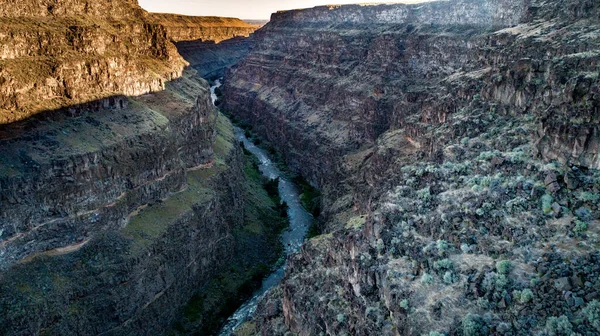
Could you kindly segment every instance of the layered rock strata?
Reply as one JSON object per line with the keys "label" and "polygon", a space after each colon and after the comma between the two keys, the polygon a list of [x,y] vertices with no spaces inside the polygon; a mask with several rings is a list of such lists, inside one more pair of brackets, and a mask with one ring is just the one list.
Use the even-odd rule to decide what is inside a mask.
{"label": "layered rock strata", "polygon": [[292,258],[283,284],[262,302],[258,316],[239,332],[277,335],[289,332],[305,335],[418,335],[443,333],[452,335],[596,333],[600,330],[595,320],[600,290],[597,245],[599,241],[598,102],[599,3],[592,1],[484,1],[467,0],[413,5],[333,6],[278,13],[255,36],[255,46],[246,59],[226,75],[224,109],[242,119],[280,151],[290,165],[324,192],[322,235],[307,242],[302,252]]}
{"label": "layered rock strata", "polygon": [[0,36],[0,123],[4,124],[24,119],[40,112],[110,97],[116,95],[136,95],[163,90],[165,82],[181,76],[185,63],[168,38],[164,27],[147,19],[147,14],[133,1],[94,2],[90,1],[58,1],[44,2],[32,1],[4,1],[0,13],[0,24],[3,32]]}
{"label": "layered rock strata", "polygon": [[248,37],[261,26],[254,24],[250,24],[237,18],[231,18],[203,16],[188,16],[172,14],[152,13],[150,19],[166,28],[169,38],[174,42],[202,40],[203,42],[210,41],[217,43],[237,37]]}

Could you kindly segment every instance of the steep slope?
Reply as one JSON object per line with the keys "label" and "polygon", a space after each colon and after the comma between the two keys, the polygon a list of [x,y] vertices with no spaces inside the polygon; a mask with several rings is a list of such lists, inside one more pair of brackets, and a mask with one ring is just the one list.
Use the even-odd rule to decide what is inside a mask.
{"label": "steep slope", "polygon": [[[278,258],[280,247],[276,238],[283,221],[279,209],[267,195],[247,158],[233,137],[231,124],[212,106],[208,83],[188,67],[169,40],[165,27],[150,21],[134,0],[89,1],[3,1],[0,11],[2,60],[0,64],[0,101],[4,103],[0,118],[9,123],[0,127],[0,335],[151,335],[171,333],[189,334],[218,327],[231,305],[250,293],[256,281]],[[194,298],[213,295],[215,299],[201,306]],[[227,289],[220,294],[210,286]],[[225,277],[236,279],[222,284]],[[230,296],[231,302],[220,298]]]}
{"label": "steep slope", "polygon": [[256,44],[246,59],[226,75],[224,109],[246,121],[284,155],[289,165],[323,190],[322,236],[307,242],[301,253],[292,259],[283,284],[259,308],[259,315],[239,333],[278,335],[290,331],[297,334],[420,335],[439,332],[453,335],[598,333],[597,317],[600,287],[598,202],[600,189],[598,133],[600,24],[596,14],[600,8],[596,1],[463,0],[415,5],[333,6],[274,14],[270,23],[255,34]]}
{"label": "steep slope", "polygon": [[211,78],[215,79],[223,77],[227,69],[236,65],[242,59],[246,57],[253,43],[254,39],[251,35],[250,37],[236,37],[217,43],[199,40],[193,41],[184,41],[176,43],[177,50],[203,78]]}

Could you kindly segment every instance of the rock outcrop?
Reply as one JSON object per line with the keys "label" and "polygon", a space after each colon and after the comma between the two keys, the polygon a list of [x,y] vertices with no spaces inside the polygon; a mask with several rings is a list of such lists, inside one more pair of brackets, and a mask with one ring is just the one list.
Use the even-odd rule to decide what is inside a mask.
{"label": "rock outcrop", "polygon": [[598,265],[600,177],[598,171],[599,49],[598,1],[459,0],[414,5],[332,6],[274,14],[270,23],[255,33],[255,45],[246,59],[226,75],[224,109],[243,120],[281,152],[290,166],[323,191],[322,235],[306,243],[301,253],[291,259],[284,283],[263,301],[254,320],[244,326],[240,333],[278,335],[288,332],[304,335],[420,335],[444,333],[449,335],[596,334],[600,287]]}
{"label": "rock outcrop", "polygon": [[39,112],[87,102],[118,95],[136,95],[163,90],[165,81],[180,77],[185,63],[167,37],[165,27],[147,20],[145,12],[133,1],[54,1],[46,2],[30,0],[26,1],[3,1],[0,13],[0,24],[3,32],[0,36],[0,123],[4,124],[24,119]]}
{"label": "rock outcrop", "polygon": [[210,41],[217,43],[237,37],[248,37],[261,26],[247,23],[237,18],[212,17],[208,16],[204,17],[189,16],[173,14],[153,13],[149,15],[151,20],[165,27],[169,38],[175,42],[201,40],[205,42]]}

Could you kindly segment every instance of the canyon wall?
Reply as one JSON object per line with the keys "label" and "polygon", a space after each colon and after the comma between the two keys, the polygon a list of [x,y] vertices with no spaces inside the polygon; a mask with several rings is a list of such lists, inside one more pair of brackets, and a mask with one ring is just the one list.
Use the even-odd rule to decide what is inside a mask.
{"label": "canyon wall", "polygon": [[240,329],[239,334],[279,335],[288,332],[304,335],[438,335],[540,335],[566,333],[594,334],[600,330],[594,319],[600,297],[598,257],[600,178],[598,128],[600,106],[598,2],[592,1],[464,0],[413,5],[329,6],[274,14],[270,23],[255,33],[255,44],[247,58],[225,76],[224,109],[246,122],[281,153],[291,167],[324,192],[320,228],[323,234],[307,242],[299,254],[291,258],[283,284],[262,301],[256,317]]}
{"label": "canyon wall", "polygon": [[263,188],[258,174],[235,140],[231,124],[212,106],[209,87],[176,51],[165,27],[155,21],[133,1],[5,1],[0,1],[0,55],[0,285],[0,335],[129,335],[190,334],[217,329],[232,305],[250,295],[258,279],[278,257],[281,248],[276,237],[283,223],[277,207]]}
{"label": "canyon wall", "polygon": [[210,41],[205,42],[201,40],[191,41],[184,41],[176,43],[177,50],[203,78],[220,78],[224,76],[226,70],[234,66],[242,59],[246,57],[254,41],[253,36],[245,38],[243,37],[237,37],[217,43]]}
{"label": "canyon wall", "polygon": [[168,37],[175,43],[178,51],[203,78],[218,78],[223,77],[225,70],[235,65],[238,61],[246,56],[253,42],[252,33],[263,25],[259,24],[250,24],[239,19],[235,18],[209,17],[196,17],[171,14],[151,13],[150,19],[166,28]]}
{"label": "canyon wall", "polygon": [[167,37],[165,27],[147,20],[146,14],[135,2],[122,0],[108,2],[62,1],[42,2],[38,1],[6,2],[0,14],[0,23],[3,33],[0,37],[0,123],[4,124],[24,119],[39,112],[82,103],[118,95],[136,95],[163,90],[165,81],[180,77],[185,63]]}
{"label": "canyon wall", "polygon": [[247,23],[237,18],[209,17],[197,17],[172,14],[152,13],[149,18],[155,22],[162,25],[166,28],[168,36],[174,42],[201,40],[204,41],[212,41],[216,43],[238,37],[248,37],[260,26]]}

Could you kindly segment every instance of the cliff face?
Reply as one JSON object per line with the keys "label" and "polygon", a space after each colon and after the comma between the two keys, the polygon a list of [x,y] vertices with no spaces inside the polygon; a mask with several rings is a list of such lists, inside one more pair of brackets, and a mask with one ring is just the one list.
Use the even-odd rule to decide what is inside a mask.
{"label": "cliff face", "polygon": [[203,78],[219,78],[223,76],[226,69],[235,65],[238,61],[246,56],[253,42],[252,33],[263,25],[259,24],[250,24],[236,18],[208,17],[193,17],[180,15],[152,13],[150,19],[166,28],[168,37],[175,42],[178,51]]}
{"label": "cliff face", "polygon": [[521,334],[555,334],[560,327],[582,334],[599,332],[589,319],[599,297],[598,238],[598,160],[599,76],[598,2],[592,1],[483,1],[468,0],[414,5],[334,6],[274,14],[270,23],[255,33],[255,46],[246,59],[226,75],[224,109],[244,120],[281,152],[289,164],[324,192],[323,235],[312,240],[292,259],[283,284],[262,302],[258,316],[243,329],[272,335],[289,331],[300,334],[417,335],[438,332],[454,335]]}
{"label": "cliff face", "polygon": [[175,42],[200,40],[205,41],[213,41],[217,43],[237,37],[248,37],[260,26],[250,24],[236,18],[210,17],[198,17],[170,14],[151,13],[150,19],[159,24],[163,25],[167,30],[169,38]]}
{"label": "cliff face", "polygon": [[176,43],[177,50],[203,78],[219,78],[224,76],[226,70],[236,65],[242,59],[246,57],[254,41],[253,37],[243,38],[245,37],[236,37],[217,43],[210,41],[205,42],[201,40],[191,41],[185,41]]}
{"label": "cliff face", "polygon": [[[249,162],[233,138],[232,125],[212,106],[208,83],[198,76],[177,53],[164,27],[152,21],[134,1],[4,1],[0,9],[0,54],[0,123],[11,122],[0,126],[0,335],[144,335],[190,333],[217,327],[229,308],[227,298],[243,299],[239,289],[251,290],[254,281],[276,260],[279,247],[276,235],[282,224],[277,208],[260,183],[258,173],[248,172]],[[193,299],[211,294],[217,299],[200,304]],[[220,297],[209,286],[226,287]],[[236,278],[223,286],[218,281],[227,276]]]}
{"label": "cliff face", "polygon": [[87,102],[116,95],[136,95],[163,90],[165,81],[180,77],[185,63],[168,39],[164,27],[147,20],[146,14],[135,2],[122,0],[106,2],[66,1],[41,2],[37,1],[4,1],[0,15],[0,24],[3,32],[0,37],[0,123],[4,124],[24,119],[39,112]]}

